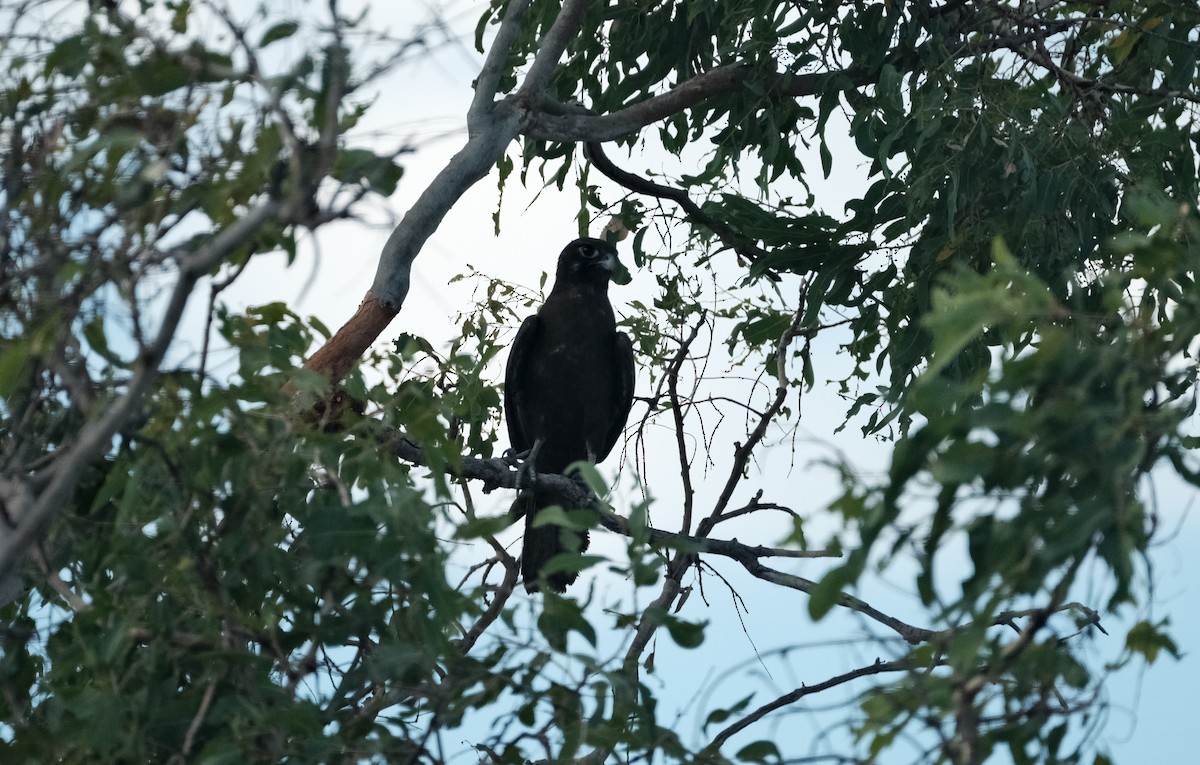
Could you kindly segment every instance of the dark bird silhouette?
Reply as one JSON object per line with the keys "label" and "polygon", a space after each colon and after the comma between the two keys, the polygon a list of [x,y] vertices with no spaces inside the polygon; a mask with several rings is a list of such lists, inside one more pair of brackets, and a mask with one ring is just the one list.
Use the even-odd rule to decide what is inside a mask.
{"label": "dark bird silhouette", "polygon": [[[512,344],[505,379],[505,408],[511,447],[518,452],[532,452],[527,460],[537,472],[560,473],[576,461],[601,462],[611,451],[623,429],[631,406],[634,381],[633,348],[627,335],[616,331],[615,317],[607,295],[608,284],[619,263],[614,245],[598,239],[584,238],[570,243],[559,256],[554,286],[537,314],[524,320]],[[523,582],[530,593],[538,588],[542,568],[552,557],[563,552],[581,552],[587,548],[588,536],[552,525],[533,527],[539,511],[560,501],[535,487],[519,494],[513,509],[526,515],[522,564]],[[559,593],[577,578],[574,572],[550,572],[545,583]]]}

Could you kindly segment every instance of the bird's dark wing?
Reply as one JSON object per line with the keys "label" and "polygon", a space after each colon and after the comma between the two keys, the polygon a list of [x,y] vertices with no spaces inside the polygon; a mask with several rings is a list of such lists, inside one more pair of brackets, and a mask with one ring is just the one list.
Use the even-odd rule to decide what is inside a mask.
{"label": "bird's dark wing", "polygon": [[536,314],[525,318],[510,347],[510,355],[506,368],[504,398],[504,410],[506,415],[510,444],[514,450],[521,452],[532,448],[534,439],[525,431],[525,419],[528,409],[530,392],[522,385],[520,378],[528,362],[540,330],[540,319]]}
{"label": "bird's dark wing", "polygon": [[597,456],[597,461],[603,460],[614,447],[624,428],[631,408],[635,381],[634,355],[630,338],[623,332],[615,332],[613,353],[614,367],[613,372],[614,388],[612,420],[606,436],[602,453]]}

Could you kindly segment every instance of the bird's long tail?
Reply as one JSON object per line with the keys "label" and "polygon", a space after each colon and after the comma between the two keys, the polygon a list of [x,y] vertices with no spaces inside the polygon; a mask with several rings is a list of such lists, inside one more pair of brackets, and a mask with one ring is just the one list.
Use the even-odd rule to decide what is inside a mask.
{"label": "bird's long tail", "polygon": [[[547,497],[539,497],[536,491],[526,490],[520,493],[514,503],[512,513],[525,515],[525,532],[521,562],[523,582],[528,593],[539,590],[542,569],[548,561],[556,555],[566,552],[585,552],[589,543],[587,531],[579,532],[554,525],[534,526],[534,522],[540,510],[558,502]],[[555,592],[562,593],[577,577],[577,572],[557,571],[548,575],[544,584]]]}

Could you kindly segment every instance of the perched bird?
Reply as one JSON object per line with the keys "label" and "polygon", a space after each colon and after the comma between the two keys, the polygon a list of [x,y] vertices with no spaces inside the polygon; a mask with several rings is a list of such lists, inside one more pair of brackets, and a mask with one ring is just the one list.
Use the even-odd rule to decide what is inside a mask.
{"label": "perched bird", "polygon": [[[518,452],[530,452],[527,462],[539,473],[562,473],[570,464],[579,461],[601,462],[611,451],[623,429],[631,406],[634,382],[633,350],[629,336],[616,330],[615,317],[607,295],[608,283],[620,265],[614,245],[599,239],[585,238],[570,242],[559,256],[554,286],[538,313],[525,319],[512,344],[505,379],[504,402],[511,447]],[[514,505],[514,512],[524,512],[526,522],[521,572],[527,591],[537,590],[541,569],[550,558],[562,552],[580,552],[586,549],[588,536],[551,525],[534,528],[538,511],[559,501],[534,487],[521,493]],[[553,572],[545,580],[553,591],[562,592],[576,577],[575,572]]]}

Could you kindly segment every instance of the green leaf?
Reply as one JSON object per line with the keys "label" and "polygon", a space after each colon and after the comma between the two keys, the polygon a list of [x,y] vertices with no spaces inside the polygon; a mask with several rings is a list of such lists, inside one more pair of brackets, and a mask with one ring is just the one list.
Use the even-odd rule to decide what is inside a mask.
{"label": "green leaf", "polygon": [[682,648],[695,649],[704,643],[704,629],[707,623],[690,623],[672,616],[666,620],[666,627],[673,640]]}
{"label": "green leaf", "polygon": [[45,71],[48,76],[56,71],[69,78],[77,77],[91,60],[91,52],[92,43],[82,35],[74,35],[60,41],[46,58],[45,65]]}
{"label": "green leaf", "polygon": [[538,627],[552,647],[559,651],[567,651],[567,638],[570,632],[576,632],[595,648],[597,637],[595,630],[583,615],[582,606],[573,599],[562,597],[549,592],[544,594],[543,611],[537,621]]}
{"label": "green leaf", "polygon": [[971,441],[955,441],[939,455],[930,468],[931,475],[941,484],[965,484],[981,476],[987,476],[995,466],[997,457],[992,448],[983,443]]}
{"label": "green leaf", "polygon": [[574,531],[586,531],[594,525],[588,522],[590,514],[586,512],[566,512],[561,505],[552,505],[538,510],[533,522],[533,528],[539,528],[549,526],[555,526]]}
{"label": "green leaf", "polygon": [[394,192],[403,174],[403,168],[389,158],[382,157],[371,151],[364,149],[347,149],[338,153],[330,172],[332,177],[344,183],[353,184],[364,184],[383,196],[389,196]]}
{"label": "green leaf", "polygon": [[28,342],[23,341],[9,342],[6,348],[0,352],[0,398],[6,399],[11,398],[25,376],[25,370],[30,358],[30,347]]}
{"label": "green leaf", "polygon": [[543,577],[552,574],[561,572],[578,573],[598,564],[608,560],[605,556],[592,554],[583,554],[575,552],[566,552],[555,555],[544,564],[540,572]]}
{"label": "green leaf", "polygon": [[827,574],[815,586],[810,594],[808,607],[810,615],[814,620],[819,620],[834,606],[842,595],[844,587],[849,583],[850,575],[846,567],[842,566],[834,569]]}
{"label": "green leaf", "polygon": [[124,491],[129,479],[128,467],[118,461],[109,471],[104,482],[94,496],[88,514],[93,514],[109,502],[120,493]]}
{"label": "green leaf", "polygon": [[[204,79],[203,75],[197,74],[173,55],[161,54],[151,57],[133,67],[133,75],[130,81],[136,83],[138,92],[149,97],[159,97],[188,86]],[[208,52],[200,50],[200,55],[203,56]]]}
{"label": "green leaf", "polygon": [[513,524],[511,515],[505,514],[500,516],[476,518],[459,525],[455,530],[454,535],[456,539],[468,540],[494,536]]}
{"label": "green leaf", "polygon": [[266,31],[263,35],[259,43],[259,48],[264,48],[277,41],[291,37],[299,30],[299,22],[289,20],[277,23]]}
{"label": "green leaf", "polygon": [[172,16],[171,27],[172,31],[181,35],[186,33],[187,29],[187,23],[191,8],[191,4],[190,0],[181,0],[176,7]]}
{"label": "green leaf", "polygon": [[568,465],[564,471],[565,475],[573,475],[582,478],[592,492],[598,496],[605,494],[608,490],[607,482],[594,463],[585,460],[574,462]]}
{"label": "green leaf", "polygon": [[630,510],[628,516],[628,523],[630,531],[630,544],[645,544],[648,537],[648,511],[652,501],[648,499],[634,503]]}
{"label": "green leaf", "polygon": [[1181,657],[1177,644],[1161,628],[1169,624],[1169,620],[1165,619],[1155,624],[1144,621],[1138,622],[1129,632],[1126,639],[1126,648],[1133,653],[1141,655],[1148,664],[1153,664],[1161,652],[1165,651],[1178,661]]}
{"label": "green leaf", "polygon": [[747,745],[737,752],[735,756],[739,760],[762,763],[780,761],[782,757],[776,744],[768,740],[760,740]]}
{"label": "green leaf", "polygon": [[714,710],[707,716],[702,729],[706,734],[710,725],[717,724],[724,722],[733,716],[742,712],[749,704],[755,695],[751,693],[740,700],[728,708]]}

